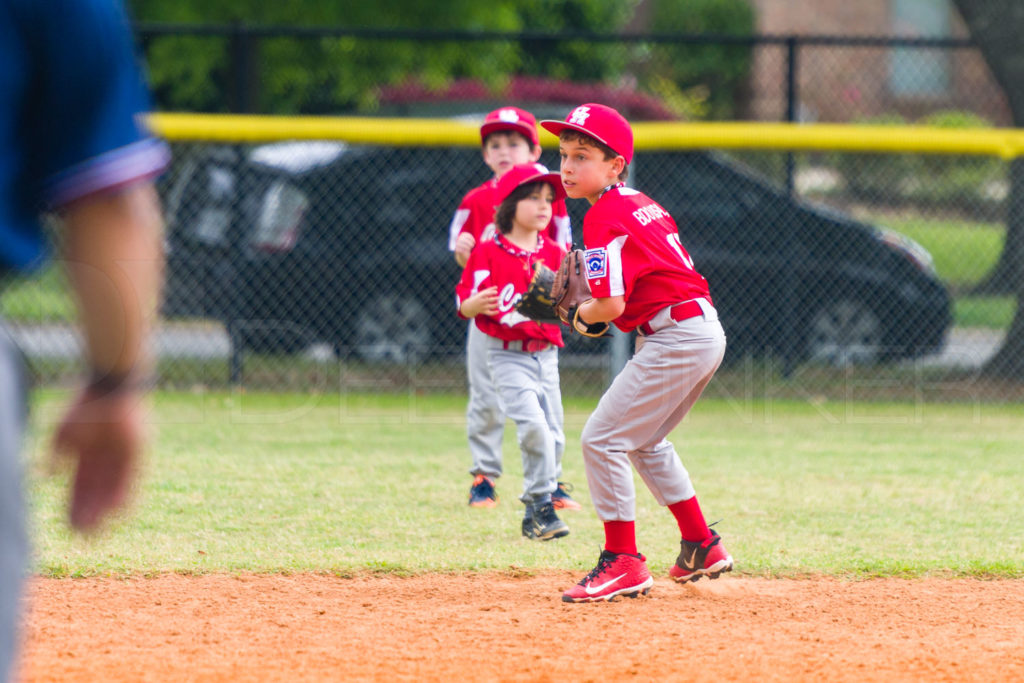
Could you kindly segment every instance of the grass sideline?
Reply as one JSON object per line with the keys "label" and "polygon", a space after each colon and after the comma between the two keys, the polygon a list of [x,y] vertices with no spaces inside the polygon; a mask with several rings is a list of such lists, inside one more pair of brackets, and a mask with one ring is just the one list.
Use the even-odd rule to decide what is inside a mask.
{"label": "grass sideline", "polygon": [[[367,571],[408,573],[495,570],[525,572],[556,567],[584,571],[594,564],[604,536],[590,504],[579,449],[579,432],[594,403],[591,398],[566,401],[567,446],[563,479],[575,483],[584,511],[564,514],[573,532],[567,538],[547,543],[529,542],[519,536],[521,467],[511,424],[506,431],[506,476],[499,481],[500,506],[492,512],[467,508],[465,496],[470,482],[461,396],[296,395],[231,393],[157,393],[148,415],[157,436],[134,513],[95,537],[72,537],[64,522],[65,476],[47,476],[46,443],[66,395],[43,391],[36,396],[27,475],[36,573],[57,577],[113,574],[312,571],[349,575]],[[1016,405],[828,402],[765,399],[743,407],[725,399],[706,398],[672,436],[692,476],[709,520],[722,519],[719,529],[736,559],[738,573],[762,576],[834,575],[843,577],[951,575],[1024,577],[1024,472],[1018,462],[1024,427]],[[674,521],[638,481],[638,540],[653,572],[664,573],[679,549]]]}
{"label": "grass sideline", "polygon": [[963,291],[980,282],[995,266],[1003,250],[1006,229],[1004,225],[995,223],[936,219],[919,217],[900,217],[889,215],[877,218],[876,223],[889,227],[921,244],[932,255],[936,270],[943,281],[956,291]]}
{"label": "grass sideline", "polygon": [[[967,295],[971,287],[981,281],[997,263],[1005,240],[1005,226],[997,223],[895,215],[891,214],[874,215],[867,213],[862,218],[891,228],[917,241],[931,253],[939,276],[951,289],[955,299],[954,322],[956,326],[1008,329],[1015,310],[1015,296],[979,297]],[[45,323],[64,322],[74,318],[74,306],[65,284],[65,278],[59,266],[51,263],[39,273],[31,277],[13,281],[0,299],[0,311],[7,319],[26,323]]]}

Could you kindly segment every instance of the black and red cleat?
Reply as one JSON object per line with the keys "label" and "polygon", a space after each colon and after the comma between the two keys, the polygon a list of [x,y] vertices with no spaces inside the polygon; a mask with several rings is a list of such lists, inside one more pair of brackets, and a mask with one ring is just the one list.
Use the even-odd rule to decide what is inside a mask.
{"label": "black and red cleat", "polygon": [[699,580],[701,576],[707,576],[712,579],[716,578],[722,573],[731,571],[733,567],[733,559],[723,546],[720,536],[712,529],[711,536],[701,542],[689,542],[685,540],[681,540],[681,551],[675,563],[669,570],[670,577],[675,581],[681,583]]}

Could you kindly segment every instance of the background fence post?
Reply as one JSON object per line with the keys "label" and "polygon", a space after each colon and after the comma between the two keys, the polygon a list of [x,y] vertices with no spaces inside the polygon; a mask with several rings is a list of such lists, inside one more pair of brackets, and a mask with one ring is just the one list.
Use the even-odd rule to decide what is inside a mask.
{"label": "background fence post", "polygon": [[231,202],[231,214],[228,226],[228,234],[230,273],[224,282],[230,291],[224,293],[228,300],[227,332],[230,346],[229,365],[229,384],[233,387],[241,386],[244,380],[243,341],[243,328],[252,322],[240,318],[244,297],[241,270],[246,257],[244,247],[246,230],[243,221],[242,209],[243,205],[242,197],[244,193],[243,163],[246,151],[244,145],[236,145],[232,173],[235,179],[235,193]]}
{"label": "background fence post", "polygon": [[[246,148],[240,144],[237,148],[233,171],[237,191],[232,202],[229,230],[229,247],[231,256],[232,272],[229,281],[230,291],[225,294],[232,303],[230,309],[233,313],[228,322],[228,334],[230,345],[229,370],[229,383],[233,386],[240,386],[244,383],[243,327],[253,322],[239,319],[238,313],[241,309],[242,293],[241,266],[245,259],[244,246],[246,227],[243,223],[241,198],[244,180],[242,173]],[[258,39],[244,23],[238,22],[232,25],[229,50],[230,56],[229,105],[233,113],[253,113],[257,111],[258,95]]]}
{"label": "background fence post", "polygon": [[259,72],[259,39],[250,28],[239,21],[232,25],[229,41],[230,66],[229,90],[229,108],[234,113],[256,113],[258,108]]}
{"label": "background fence post", "polygon": [[[781,293],[782,303],[781,321],[784,326],[781,375],[786,379],[792,375],[795,365],[796,347],[800,342],[798,333],[799,327],[796,323],[797,305],[794,294],[797,289],[797,270],[794,265],[790,281],[794,284],[789,292]],[[786,100],[786,120],[791,123],[797,121],[798,101],[798,55],[799,45],[795,36],[789,36],[786,41],[787,57]],[[786,151],[786,189],[788,197],[793,198],[797,195],[795,184],[795,160],[793,151]],[[789,244],[786,251],[791,254],[795,253],[796,229],[783,231]]]}
{"label": "background fence post", "polygon": [[[631,354],[630,347],[634,334],[622,332],[611,324],[612,337],[609,345],[608,358],[608,372],[607,385],[609,386],[628,361]],[[629,176],[627,183],[629,187],[639,188],[636,174],[638,163],[635,155],[633,161],[630,165]],[[654,201],[658,201],[658,198],[654,197]]]}
{"label": "background fence post", "polygon": [[[791,36],[786,39],[787,59],[786,92],[786,121],[791,123],[797,121],[798,101],[798,86],[797,82],[798,72],[797,60],[798,56],[798,45],[796,37]],[[795,193],[795,162],[793,153],[789,150],[786,155],[786,189],[791,198]]]}

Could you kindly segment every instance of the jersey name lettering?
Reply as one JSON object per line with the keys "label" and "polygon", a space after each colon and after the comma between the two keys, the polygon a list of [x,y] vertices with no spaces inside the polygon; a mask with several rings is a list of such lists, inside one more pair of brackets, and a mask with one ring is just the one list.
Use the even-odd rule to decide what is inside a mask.
{"label": "jersey name lettering", "polygon": [[633,212],[632,215],[641,225],[646,225],[657,219],[670,216],[669,214],[657,204],[651,203]]}

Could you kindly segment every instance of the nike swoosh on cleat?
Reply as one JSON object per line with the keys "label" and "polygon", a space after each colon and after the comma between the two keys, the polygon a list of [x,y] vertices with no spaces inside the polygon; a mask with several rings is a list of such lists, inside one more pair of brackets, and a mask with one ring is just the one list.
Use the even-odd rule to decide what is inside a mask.
{"label": "nike swoosh on cleat", "polygon": [[623,578],[628,574],[625,573],[598,586],[588,585],[583,588],[588,595],[593,595],[600,592],[609,587]]}
{"label": "nike swoosh on cleat", "polygon": [[695,547],[694,548],[688,561],[686,564],[686,568],[691,569],[696,569],[695,560],[698,549],[699,548]]}

